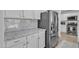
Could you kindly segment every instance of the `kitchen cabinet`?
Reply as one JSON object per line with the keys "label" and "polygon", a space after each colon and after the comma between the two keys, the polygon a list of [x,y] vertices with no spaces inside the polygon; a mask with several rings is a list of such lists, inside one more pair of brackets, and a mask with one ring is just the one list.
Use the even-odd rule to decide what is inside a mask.
{"label": "kitchen cabinet", "polygon": [[24,13],[23,17],[24,15],[24,18],[30,19],[34,19],[35,17],[34,10],[24,10],[23,14]]}
{"label": "kitchen cabinet", "polygon": [[10,47],[11,48],[26,48],[26,45],[24,43],[20,43],[20,44]]}
{"label": "kitchen cabinet", "polygon": [[35,19],[40,19],[40,14],[45,11],[43,10],[35,10]]}
{"label": "kitchen cabinet", "polygon": [[41,11],[39,10],[35,10],[35,19],[40,19],[40,15]]}
{"label": "kitchen cabinet", "polygon": [[5,41],[5,47],[8,48],[16,48],[14,47],[18,48],[22,47],[26,47],[26,37],[21,37],[23,38],[20,38],[8,41]]}
{"label": "kitchen cabinet", "polygon": [[27,48],[44,48],[45,46],[45,31],[38,31],[40,32],[27,36]]}
{"label": "kitchen cabinet", "polygon": [[24,18],[33,19],[40,19],[40,15],[42,11],[43,13],[43,10],[24,10]]}
{"label": "kitchen cabinet", "polygon": [[11,38],[7,38],[5,41],[5,47],[8,48],[44,48],[45,46],[45,31],[43,30],[39,30],[41,29],[37,30],[38,31],[27,35],[23,37],[17,38],[19,37],[12,37],[12,40]]}
{"label": "kitchen cabinet", "polygon": [[27,36],[27,48],[38,48],[38,33],[37,33]]}
{"label": "kitchen cabinet", "polygon": [[8,17],[6,18],[10,17],[8,18],[13,18],[17,19],[18,18],[31,19],[40,19],[40,13],[44,11],[42,10],[5,10],[4,13],[4,17]]}
{"label": "kitchen cabinet", "polygon": [[5,10],[4,13],[4,17],[9,17],[12,18],[10,17],[14,18],[18,17],[22,17],[23,13],[22,10]]}
{"label": "kitchen cabinet", "polygon": [[39,48],[44,48],[45,46],[45,31],[40,31],[39,34]]}

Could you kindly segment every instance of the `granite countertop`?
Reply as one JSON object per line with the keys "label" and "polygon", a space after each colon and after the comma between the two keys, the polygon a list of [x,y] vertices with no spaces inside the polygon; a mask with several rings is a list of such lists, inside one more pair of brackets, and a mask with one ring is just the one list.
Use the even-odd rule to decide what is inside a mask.
{"label": "granite countertop", "polygon": [[25,37],[32,34],[39,32],[37,31],[42,31],[46,29],[35,28],[33,29],[21,30],[17,31],[5,32],[4,35],[4,40],[6,41],[13,40],[18,38]]}

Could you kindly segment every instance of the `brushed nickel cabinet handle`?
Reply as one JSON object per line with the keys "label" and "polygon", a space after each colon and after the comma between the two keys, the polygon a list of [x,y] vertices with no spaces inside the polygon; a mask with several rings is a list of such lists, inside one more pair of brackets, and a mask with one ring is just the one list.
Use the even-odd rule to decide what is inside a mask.
{"label": "brushed nickel cabinet handle", "polygon": [[19,39],[18,41],[14,41],[15,43],[19,42]]}

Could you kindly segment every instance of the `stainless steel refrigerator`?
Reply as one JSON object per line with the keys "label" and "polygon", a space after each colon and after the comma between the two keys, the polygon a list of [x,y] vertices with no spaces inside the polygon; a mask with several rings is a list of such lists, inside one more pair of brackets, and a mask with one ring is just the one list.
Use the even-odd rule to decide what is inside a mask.
{"label": "stainless steel refrigerator", "polygon": [[45,47],[47,48],[51,48],[56,46],[58,42],[58,13],[54,11],[50,10],[47,11],[43,12],[42,12],[40,17],[41,17],[39,24],[39,27],[45,29],[46,29],[45,38]]}

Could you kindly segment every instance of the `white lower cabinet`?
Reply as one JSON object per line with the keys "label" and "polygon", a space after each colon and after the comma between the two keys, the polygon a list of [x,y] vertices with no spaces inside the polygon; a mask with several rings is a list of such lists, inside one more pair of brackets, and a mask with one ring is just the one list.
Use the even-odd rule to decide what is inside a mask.
{"label": "white lower cabinet", "polygon": [[5,47],[8,48],[44,48],[45,46],[45,31],[39,31],[39,32],[28,35],[26,37],[22,37],[17,39],[6,41],[5,42]]}
{"label": "white lower cabinet", "polygon": [[27,48],[38,48],[38,33],[37,33],[27,36]]}
{"label": "white lower cabinet", "polygon": [[24,47],[25,49],[26,45],[26,37],[21,37],[23,38],[19,38],[14,40],[6,41],[5,43],[5,47],[8,48],[16,48],[14,47],[18,48],[22,48],[21,47],[23,48]]}
{"label": "white lower cabinet", "polygon": [[32,34],[27,36],[27,48],[44,48],[45,46],[45,31],[39,31],[38,33]]}
{"label": "white lower cabinet", "polygon": [[40,31],[39,34],[39,48],[44,48],[45,46],[45,31]]}
{"label": "white lower cabinet", "polygon": [[23,43],[19,43],[21,44],[18,44],[14,46],[10,47],[11,48],[26,48],[26,45]]}

